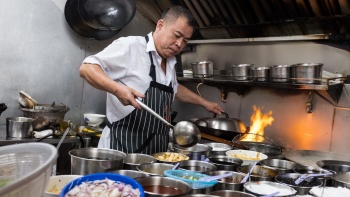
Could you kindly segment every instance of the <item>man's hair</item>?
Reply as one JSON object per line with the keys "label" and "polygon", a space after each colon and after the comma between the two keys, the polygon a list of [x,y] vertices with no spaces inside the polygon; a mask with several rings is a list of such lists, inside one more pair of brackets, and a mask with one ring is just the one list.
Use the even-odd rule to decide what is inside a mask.
{"label": "man's hair", "polygon": [[194,18],[190,11],[181,6],[175,6],[166,9],[161,16],[161,20],[162,19],[167,22],[171,23],[176,21],[179,17],[185,17],[189,26],[195,29],[196,27],[196,23]]}

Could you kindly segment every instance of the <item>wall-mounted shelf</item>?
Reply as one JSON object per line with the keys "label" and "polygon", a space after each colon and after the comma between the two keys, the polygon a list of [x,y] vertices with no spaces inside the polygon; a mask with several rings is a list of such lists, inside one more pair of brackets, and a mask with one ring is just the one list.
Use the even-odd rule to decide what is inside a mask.
{"label": "wall-mounted shelf", "polygon": [[205,78],[181,77],[177,78],[179,82],[185,82],[202,83],[210,86],[221,87],[220,89],[224,91],[224,94],[227,94],[227,91],[233,91],[240,95],[242,95],[248,91],[249,91],[251,87],[262,87],[271,88],[292,89],[309,90],[313,90],[318,92],[334,104],[338,102],[340,95],[342,91],[344,78],[338,78],[322,79],[319,84],[298,84],[290,82],[290,83],[263,82],[251,80],[243,81],[237,81],[230,79],[226,76],[213,76],[215,77]]}

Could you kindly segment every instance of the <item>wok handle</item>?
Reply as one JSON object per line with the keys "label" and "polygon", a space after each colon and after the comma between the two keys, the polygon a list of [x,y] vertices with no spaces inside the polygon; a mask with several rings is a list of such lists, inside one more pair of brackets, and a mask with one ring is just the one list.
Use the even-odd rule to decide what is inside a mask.
{"label": "wok handle", "polygon": [[136,98],[137,99],[135,99],[142,108],[149,112],[163,122],[169,126],[169,127],[174,128],[174,126],[172,125],[162,117],[154,111],[141,101]]}

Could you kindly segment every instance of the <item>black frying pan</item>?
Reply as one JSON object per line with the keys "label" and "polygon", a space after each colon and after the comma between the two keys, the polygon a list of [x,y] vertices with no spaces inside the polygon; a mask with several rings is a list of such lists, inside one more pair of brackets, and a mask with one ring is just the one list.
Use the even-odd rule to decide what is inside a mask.
{"label": "black frying pan", "polygon": [[82,37],[87,38],[99,40],[103,40],[108,39],[112,37],[117,34],[120,30],[130,22],[134,16],[136,11],[136,4],[134,0],[67,0],[65,7],[65,17],[68,24],[72,29]]}

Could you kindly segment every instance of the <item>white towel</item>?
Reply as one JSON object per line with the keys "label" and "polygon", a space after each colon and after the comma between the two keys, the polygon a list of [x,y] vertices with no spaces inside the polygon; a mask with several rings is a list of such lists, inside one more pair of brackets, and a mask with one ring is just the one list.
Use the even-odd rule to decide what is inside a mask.
{"label": "white towel", "polygon": [[[47,129],[49,130],[38,131],[34,131],[34,137],[37,138],[41,138],[49,134],[53,133],[53,130],[51,129]],[[51,135],[50,137],[52,137]]]}

